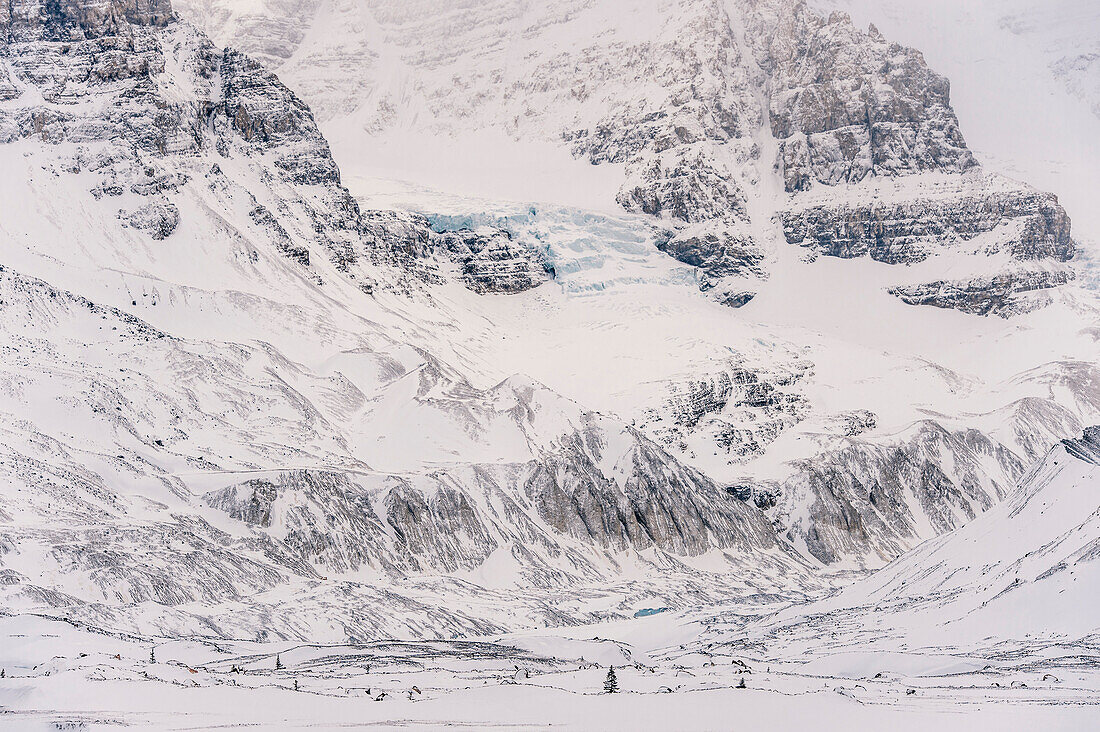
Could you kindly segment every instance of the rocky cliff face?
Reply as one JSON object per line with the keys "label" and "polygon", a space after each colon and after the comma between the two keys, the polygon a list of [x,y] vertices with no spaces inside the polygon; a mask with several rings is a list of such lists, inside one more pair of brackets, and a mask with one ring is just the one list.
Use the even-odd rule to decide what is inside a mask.
{"label": "rocky cliff face", "polygon": [[[34,138],[58,147],[69,173],[86,173],[96,181],[90,188],[94,196],[116,198],[124,221],[158,239],[169,238],[180,224],[180,210],[174,199],[190,179],[205,179],[212,192],[224,198],[243,196],[250,201],[253,223],[290,255],[308,267],[310,250],[330,258],[340,271],[350,272],[364,251],[357,205],[339,182],[339,171],[307,107],[272,74],[233,50],[220,51],[189,27],[174,21],[168,2],[78,3],[55,5],[28,4],[12,11],[5,55],[21,90],[33,89],[42,101],[30,101],[0,110],[0,141]],[[237,167],[229,161],[256,161],[270,166],[263,188],[243,192],[221,169]],[[286,201],[282,210],[270,210],[259,201],[273,195]],[[203,165],[211,155],[217,163]]]}
{"label": "rocky cliff face", "polygon": [[[725,369],[696,380],[671,385],[664,404],[645,413],[643,424],[666,446],[684,451],[711,447],[722,451],[730,464],[739,463],[760,455],[785,430],[802,420],[809,410],[808,402],[798,389],[798,383],[812,367],[809,363],[794,363],[789,370],[784,368],[752,367],[733,360]],[[703,448],[694,445],[701,437]]]}
{"label": "rocky cliff face", "polygon": [[0,11],[0,32],[6,33],[8,42],[47,41],[76,41],[128,33],[128,26],[149,27],[164,27],[174,20],[170,0],[69,0],[57,3],[41,2],[37,0],[10,0]]}
{"label": "rocky cliff face", "polygon": [[[976,235],[998,230],[1002,248],[1020,258],[1070,259],[1074,248],[1065,214],[1054,197],[981,173],[951,107],[949,82],[928,66],[920,51],[892,43],[874,28],[860,29],[843,12],[823,15],[801,0],[665,0],[652,6],[625,1],[617,10],[590,0],[559,0],[534,8],[516,1],[464,5],[462,27],[438,41],[448,11],[433,13],[385,0],[363,10],[332,0],[332,10],[381,32],[369,37],[350,33],[335,40],[331,57],[314,49],[287,71],[316,87],[315,105],[336,118],[354,111],[368,132],[404,125],[451,133],[472,129],[497,129],[512,137],[557,140],[578,157],[597,165],[621,164],[625,174],[616,199],[626,210],[659,217],[674,229],[662,251],[701,268],[699,285],[717,300],[735,306],[747,303],[776,259],[773,216],[778,215],[783,239],[828,255],[848,257],[868,254],[884,262],[913,262],[933,252],[962,250]],[[280,27],[289,10],[273,6],[263,12],[241,11],[214,0],[184,6],[186,12],[248,47],[263,50],[269,63],[280,66],[303,44],[301,30]],[[406,85],[395,89],[378,61],[379,45],[401,60]],[[351,78],[341,62],[353,58],[379,75]],[[512,27],[522,27],[523,54],[509,53]],[[875,201],[874,182],[900,182],[890,194]],[[295,3],[296,17],[314,18],[315,3]],[[774,175],[786,194],[770,199]],[[958,192],[944,195],[944,176]],[[731,241],[753,261],[731,251]]]}
{"label": "rocky cliff face", "polygon": [[806,190],[817,184],[833,185],[859,182],[868,176],[895,176],[931,171],[960,173],[978,165],[966,147],[950,102],[948,80],[929,69],[919,51],[888,42],[873,26],[865,32],[855,28],[847,16],[839,12],[825,18],[801,2],[780,3],[755,0],[746,4],[751,43],[770,80],[769,119],[772,133],[779,142],[779,166],[788,192]]}
{"label": "rocky cliff face", "polygon": [[[770,77],[769,120],[779,147],[777,165],[791,199],[777,213],[787,243],[810,248],[821,254],[845,258],[865,256],[890,264],[911,264],[937,254],[965,253],[976,259],[1003,251],[1018,260],[1069,261],[1075,254],[1069,220],[1055,197],[988,174],[984,175],[966,146],[950,102],[948,81],[928,68],[920,52],[888,42],[873,26],[864,32],[854,27],[845,13],[819,16],[802,3],[749,2],[746,7],[756,56]],[[990,300],[1002,301],[1006,275],[973,279],[958,286],[973,293],[987,287]],[[963,296],[905,300],[974,312],[983,311]],[[999,311],[1007,316],[1024,310],[1005,306]],[[1050,288],[1063,283],[1048,279]]]}
{"label": "rocky cliff face", "polygon": [[[512,554],[523,566],[528,580],[537,585],[551,580],[573,584],[586,577],[607,577],[598,553],[656,549],[675,555],[696,556],[713,549],[745,551],[775,549],[774,534],[763,517],[731,499],[701,475],[676,464],[669,455],[636,434],[627,436],[632,445],[623,456],[609,456],[604,430],[594,419],[579,433],[563,436],[559,446],[540,455],[538,461],[504,466],[478,465],[421,476],[376,476],[318,471],[287,471],[271,479],[251,480],[206,494],[205,502],[277,541],[281,550],[303,562],[336,573],[379,568],[395,578],[421,572],[475,571],[497,550]],[[540,557],[541,553],[561,551],[561,536],[578,540],[585,551],[570,550],[570,568]],[[600,465],[610,457],[615,462],[614,474]]]}
{"label": "rocky cliff face", "polygon": [[[420,217],[398,222],[391,217],[365,216],[341,183],[339,170],[309,108],[272,73],[252,59],[232,49],[219,50],[189,26],[175,22],[168,2],[75,2],[61,5],[15,4],[0,32],[8,37],[0,86],[6,96],[17,100],[28,88],[40,93],[42,100],[0,109],[0,142],[34,138],[53,145],[63,145],[69,172],[87,171],[99,178],[91,193],[119,199],[121,221],[158,240],[170,237],[180,224],[180,210],[173,199],[190,178],[206,178],[211,191],[225,199],[245,196],[253,224],[291,258],[310,268],[311,254],[328,258],[338,271],[358,278],[365,290],[379,285],[407,289],[407,277],[437,281],[441,273],[403,255],[410,237],[427,242],[422,257],[437,251],[462,263],[461,278],[477,291],[519,292],[546,281],[546,273],[515,249],[495,243],[456,255],[454,238],[440,240]],[[237,166],[233,160],[263,168],[262,189],[241,190],[226,172]],[[379,278],[365,263],[386,267],[387,276]],[[204,169],[198,162],[209,156],[216,162]],[[282,202],[274,208],[264,202],[273,196]]]}
{"label": "rocky cliff face", "polygon": [[679,468],[664,451],[644,440],[622,457],[616,467],[627,475],[625,482],[611,481],[598,467],[599,452],[593,455],[591,445],[600,438],[598,432],[593,431],[562,443],[566,453],[559,459],[550,456],[535,467],[525,484],[525,490],[537,507],[541,517],[562,533],[609,548],[645,550],[654,546],[678,555],[697,556],[711,549],[746,549],[752,546],[773,546],[766,525],[756,520],[745,520],[751,513],[735,502],[731,502],[717,487],[696,472]]}
{"label": "rocky cliff face", "polygon": [[[842,12],[824,19],[799,2],[782,7],[773,3],[752,2],[747,10],[758,60],[771,77],[769,115],[772,133],[779,143],[778,166],[791,202],[777,213],[787,243],[809,248],[822,255],[846,258],[865,256],[889,264],[911,264],[939,254],[963,253],[976,259],[1003,251],[1016,260],[1069,261],[1075,254],[1069,220],[1055,197],[979,172],[978,164],[967,149],[950,103],[948,81],[929,69],[919,51],[888,43],[874,27],[860,32]],[[1006,316],[1026,310],[1006,303],[1006,282],[1017,277],[1007,274],[955,283],[953,296],[921,297],[915,293],[944,289],[942,281],[912,288],[905,301],[983,314],[993,309]],[[1066,282],[1047,277],[1048,288]],[[977,305],[985,291],[989,306]]]}
{"label": "rocky cliff face", "polygon": [[845,258],[864,256],[889,264],[908,264],[925,260],[939,250],[956,249],[981,235],[996,232],[1004,236],[982,249],[983,255],[1005,250],[1013,259],[1067,261],[1073,257],[1075,249],[1068,218],[1052,194],[1007,190],[967,195],[965,191],[947,198],[913,198],[838,205],[821,204],[797,210],[783,211],[780,216],[787,243],[814,249],[824,255]]}
{"label": "rocky cliff face", "polygon": [[669,233],[656,241],[658,249],[686,264],[699,268],[699,288],[704,291],[712,289],[728,277],[750,277],[759,278],[765,276],[763,266],[765,255],[763,251],[754,245],[751,238],[736,235],[723,231],[695,231],[690,229],[679,233]]}
{"label": "rocky cliff face", "polygon": [[[1071,278],[1071,274],[1063,271],[1019,271],[986,278],[975,278],[957,281],[940,281],[919,285],[894,287],[888,291],[908,304],[949,308],[977,315],[997,315],[1006,318],[1040,308],[1048,303],[1049,299],[1043,291],[1066,284]],[[1040,296],[1028,295],[1041,292]]]}
{"label": "rocky cliff face", "polygon": [[[841,448],[813,460],[798,461],[792,474],[780,482],[748,481],[778,495],[771,515],[786,528],[787,538],[827,564],[870,547],[886,560],[904,554],[927,522],[938,535],[957,528],[1001,501],[1025,475],[1027,468],[1058,442],[1057,435],[1078,433],[1083,425],[1072,409],[1047,398],[1023,398],[988,416],[994,421],[1013,424],[1011,432],[952,426],[953,420],[924,420],[884,442],[855,437],[843,441]],[[1073,401],[1097,399],[1086,385],[1098,376],[1094,365],[1064,363],[1037,377],[1042,381],[1065,386],[1076,392]],[[811,519],[803,518],[808,498]]]}
{"label": "rocky cliff face", "polygon": [[534,288],[548,281],[553,275],[553,267],[538,250],[521,241],[517,241],[511,233],[502,229],[483,228],[479,230],[444,231],[434,235],[433,240],[441,251],[461,268],[461,278],[466,287],[478,293],[518,293]]}
{"label": "rocky cliff face", "polygon": [[[627,209],[689,223],[720,219],[732,225],[748,221],[742,185],[735,165],[751,155],[746,139],[759,120],[759,111],[754,106],[743,49],[736,43],[724,4],[715,0],[668,7],[654,41],[626,45],[614,39],[593,46],[570,58],[583,85],[573,90],[580,102],[603,96],[608,110],[598,121],[584,126],[576,125],[561,134],[574,153],[595,163],[626,163],[627,177],[617,199]],[[605,96],[620,72],[606,61],[607,52],[621,58],[627,67],[641,78],[660,79],[658,91],[648,93],[632,90],[626,95]],[[561,84],[560,73],[545,59],[530,84]],[[733,165],[716,152],[725,147],[733,157]]]}

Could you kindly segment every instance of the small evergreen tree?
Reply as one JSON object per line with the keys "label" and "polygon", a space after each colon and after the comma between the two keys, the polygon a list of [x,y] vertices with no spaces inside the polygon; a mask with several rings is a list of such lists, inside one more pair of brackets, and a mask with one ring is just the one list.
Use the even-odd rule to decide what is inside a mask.
{"label": "small evergreen tree", "polygon": [[150,654],[149,661],[152,665],[156,663],[155,652],[155,647],[150,648]]}
{"label": "small evergreen tree", "polygon": [[746,688],[746,684],[744,678],[742,677],[739,682],[740,683],[736,687],[742,689]]}
{"label": "small evergreen tree", "polygon": [[609,694],[618,692],[619,690],[617,679],[613,666],[610,667],[604,683],[604,692]]}
{"label": "small evergreen tree", "polygon": [[294,689],[295,691],[299,691],[299,683],[297,679],[295,679],[294,682]]}
{"label": "small evergreen tree", "polygon": [[275,662],[275,669],[278,670],[282,670],[284,667],[281,661],[281,658],[279,654],[277,654]]}

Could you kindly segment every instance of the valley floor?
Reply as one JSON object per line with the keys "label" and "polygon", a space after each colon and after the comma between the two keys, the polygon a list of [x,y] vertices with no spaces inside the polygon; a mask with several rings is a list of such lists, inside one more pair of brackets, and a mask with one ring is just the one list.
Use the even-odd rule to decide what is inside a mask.
{"label": "valley floor", "polygon": [[[773,730],[1096,729],[1100,723],[1100,645],[1044,643],[988,650],[932,649],[876,650],[874,642],[857,633],[845,639],[820,633],[817,623],[787,625],[778,655],[749,630],[738,642],[706,643],[712,620],[668,612],[627,621],[474,641],[382,642],[350,646],[263,644],[247,642],[154,641],[89,632],[61,622],[23,615],[0,619],[0,661],[7,671],[0,683],[0,729],[25,730],[190,730],[251,728],[269,730],[417,729],[726,730],[744,727]],[[614,664],[621,693],[601,694],[608,667]]]}

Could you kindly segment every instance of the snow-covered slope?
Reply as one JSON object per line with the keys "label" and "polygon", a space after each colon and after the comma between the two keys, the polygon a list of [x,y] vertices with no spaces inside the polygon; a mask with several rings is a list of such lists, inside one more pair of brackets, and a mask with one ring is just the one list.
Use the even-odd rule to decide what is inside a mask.
{"label": "snow-covered slope", "polygon": [[1100,9],[1086,0],[1062,0],[1040,7],[1018,1],[1004,6],[1000,25],[1012,33],[1022,37],[1048,59],[1048,67],[1053,75],[1062,81],[1070,94],[1083,100],[1100,119],[1100,41],[1095,32],[1100,23]]}
{"label": "snow-covered slope", "polygon": [[[1100,308],[1096,302],[1093,115],[1087,97],[1090,12],[1080,4],[950,3],[788,2],[784,0],[551,0],[188,2],[182,9],[234,49],[220,50],[161,0],[0,1],[0,646],[0,727],[66,729],[125,724],[135,728],[421,726],[711,729],[729,724],[730,708],[764,728],[1090,728],[1096,724],[1100,431],[1100,384]],[[1058,134],[1043,130],[1036,99],[1057,100]],[[610,664],[628,695],[598,694]],[[964,74],[958,107],[938,70]]]}
{"label": "snow-covered slope", "polygon": [[[1096,643],[1100,504],[1100,427],[1053,447],[1004,502],[961,529],[930,541],[875,574],[822,601],[767,613],[769,607],[736,602],[719,611],[709,607],[677,612],[654,608],[633,618],[574,628],[540,629],[464,640],[394,641],[335,644],[134,636],[27,615],[0,616],[0,665],[7,673],[0,686],[5,718],[21,728],[88,724],[107,717],[136,729],[169,729],[251,724],[273,729],[369,723],[384,727],[468,725],[506,729],[549,725],[566,729],[716,729],[728,724],[729,709],[768,729],[898,728],[903,729],[1091,729],[1099,718],[1095,703],[1100,677]],[[610,665],[622,694],[600,694]]]}
{"label": "snow-covered slope", "polygon": [[[772,657],[803,663],[809,657],[821,657],[815,668],[822,673],[837,663],[861,664],[866,672],[876,660],[889,669],[890,655],[900,649],[923,654],[948,653],[1011,662],[1020,667],[1040,668],[1042,663],[1069,668],[1081,666],[1081,654],[1090,655],[1100,628],[1095,612],[1100,591],[1100,428],[1090,427],[1081,437],[1063,440],[1032,468],[1004,501],[959,529],[924,543],[877,572],[821,601],[791,608],[733,631],[732,635],[767,648]],[[703,636],[706,641],[731,642],[729,629],[720,624]]]}
{"label": "snow-covered slope", "polygon": [[1100,585],[1100,428],[1092,427],[1081,438],[1064,440],[1024,477],[1020,485],[999,505],[954,532],[929,541],[858,584],[843,591],[818,607],[874,607],[895,628],[924,641],[947,634],[959,641],[991,636],[1006,639],[1062,637],[1074,640],[1098,632],[1095,613]]}
{"label": "snow-covered slope", "polygon": [[[1098,675],[1081,655],[1076,668],[1041,662],[1034,667],[1014,667],[1011,661],[981,670],[980,659],[898,653],[882,660],[887,672],[853,679],[851,670],[830,676],[791,664],[755,662],[754,651],[665,647],[685,634],[669,612],[654,617],[559,631],[565,635],[521,634],[472,640],[346,644],[265,643],[124,636],[30,616],[0,617],[0,666],[8,671],[0,691],[6,729],[111,728],[158,731],[252,727],[276,731],[365,727],[389,730],[457,727],[515,730],[546,727],[581,732],[628,732],[639,729],[701,731],[729,728],[731,711],[750,724],[782,732],[891,728],[898,731],[969,730],[1092,729],[1099,718],[1095,703]],[[620,694],[601,693],[610,666],[614,666]]]}

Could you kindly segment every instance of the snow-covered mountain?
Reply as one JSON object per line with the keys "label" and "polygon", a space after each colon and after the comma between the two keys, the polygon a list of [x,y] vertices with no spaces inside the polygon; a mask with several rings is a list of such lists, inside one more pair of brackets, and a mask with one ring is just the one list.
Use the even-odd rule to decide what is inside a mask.
{"label": "snow-covered mountain", "polygon": [[[588,617],[584,589],[569,603],[549,602],[560,586],[617,583],[606,603],[631,602],[631,581],[659,570],[671,579],[657,594],[718,592],[717,573],[739,568],[749,593],[818,587],[805,560],[780,543],[768,519],[619,420],[594,413],[522,376],[481,388],[424,348],[426,324],[376,302],[375,291],[434,313],[427,283],[444,282],[476,298],[515,273],[469,266],[479,252],[504,252],[486,264],[512,260],[508,234],[493,229],[435,234],[421,218],[362,211],[347,190],[308,109],[270,73],[234,50],[218,50],[163,7],[120,2],[67,8],[21,7],[4,19],[11,94],[2,111],[7,209],[3,218],[4,434],[3,557],[6,603],[127,627],[192,633],[203,627],[228,635],[336,635],[484,630],[528,617],[547,622]],[[525,591],[514,607],[469,613],[444,609],[452,596],[488,597],[499,588]],[[419,591],[384,589],[410,576],[431,577]]]}
{"label": "snow-covered mountain", "polygon": [[[951,80],[953,107],[958,114],[970,148],[985,165],[1047,190],[1055,191],[1073,220],[1076,237],[1095,242],[1100,221],[1091,202],[1093,192],[1100,183],[1100,150],[1091,142],[1100,131],[1100,118],[1094,113],[1095,100],[1079,92],[1098,78],[1088,70],[1088,59],[1095,51],[1098,18],[1095,4],[1076,0],[1054,0],[1040,3],[1027,0],[977,0],[965,3],[937,0],[871,2],[864,0],[814,0],[822,12],[849,11],[857,24],[873,23],[894,40],[920,48],[932,66]],[[1058,69],[1079,68],[1075,83]]]}
{"label": "snow-covered mountain", "polygon": [[995,506],[1034,459],[1100,414],[1097,308],[1067,215],[1054,196],[982,168],[966,146],[942,76],[879,33],[789,2],[346,3],[181,6],[204,27],[260,59],[216,46],[163,3],[12,3],[0,12],[0,153],[5,171],[0,284],[5,337],[0,412],[7,486],[0,503],[0,551],[6,604],[134,631],[339,640],[384,635],[446,635],[586,620],[737,597],[808,597],[839,581],[821,567],[875,567]]}
{"label": "snow-covered mountain", "polygon": [[[1100,280],[1096,264],[1100,116],[1091,97],[1096,14],[1084,3],[794,0],[368,0],[179,0],[0,0],[0,640],[0,726],[180,728],[448,724],[615,729],[722,727],[732,707],[766,728],[973,728],[970,710],[992,727],[1095,727],[1100,432]],[[614,665],[629,704],[596,693]]]}
{"label": "snow-covered mountain", "polygon": [[[369,4],[326,2],[243,7],[232,2],[180,6],[216,36],[255,51],[308,95],[353,169],[374,164],[359,144],[368,135],[407,154],[419,136],[465,138],[492,135],[565,147],[578,159],[623,168],[615,200],[625,209],[659,216],[668,228],[658,246],[673,257],[699,268],[699,285],[735,307],[751,300],[784,242],[807,248],[806,256],[868,257],[893,264],[933,261],[925,270],[926,283],[901,282],[888,290],[905,302],[1008,315],[1046,302],[1024,294],[1057,287],[1073,276],[1056,265],[1075,253],[1068,220],[1057,200],[1005,179],[981,174],[950,106],[948,81],[928,68],[919,52],[890,43],[874,28],[861,32],[844,14],[823,15],[790,0],[603,3],[581,0],[535,5],[518,2],[486,2],[426,7],[384,2]],[[935,257],[944,247],[978,256]]]}
{"label": "snow-covered mountain", "polygon": [[[739,668],[751,667],[750,687],[781,691],[796,698],[812,690],[826,690],[874,709],[908,710],[897,718],[912,723],[914,714],[940,705],[952,711],[943,721],[947,726],[1026,729],[1035,723],[1022,719],[991,721],[989,704],[1021,715],[1041,706],[1048,710],[1052,727],[1087,728],[1095,724],[1097,616],[1100,502],[1100,427],[1089,427],[1079,436],[1059,442],[1025,474],[1003,502],[956,530],[930,540],[881,569],[822,600],[765,613],[740,605],[688,613],[667,623],[681,632],[672,644],[658,632],[623,628],[610,637],[627,639],[633,653],[644,648],[657,667],[689,669],[715,688],[731,683]],[[1076,708],[1088,719],[1074,720],[1066,715]]]}
{"label": "snow-covered mountain", "polygon": [[[754,496],[805,551],[821,561],[880,561],[993,505],[1031,461],[1056,439],[1088,423],[1097,399],[1087,393],[1039,404],[1052,393],[1031,379],[1093,383],[1094,348],[1078,339],[1095,317],[1095,300],[1080,266],[1066,265],[1080,246],[1057,199],[978,165],[950,103],[948,81],[927,66],[920,52],[893,44],[874,28],[863,31],[842,14],[820,14],[803,3],[779,2],[342,3],[328,2],[246,5],[232,2],[183,4],[180,11],[223,41],[251,50],[306,94],[361,201],[425,213],[438,229],[491,224],[541,246],[556,275],[552,284],[522,298],[523,305],[463,304],[493,321],[494,337],[473,349],[487,371],[526,373],[581,402],[627,418],[683,459],[745,496]],[[900,369],[930,369],[926,384],[871,394],[871,384]],[[1002,324],[911,311],[912,304],[1014,319]],[[969,346],[949,356],[948,341],[999,340],[1004,350],[992,357]],[[719,313],[682,292],[685,277],[736,314]],[[1051,359],[1051,344],[1076,342],[1069,360]],[[479,319],[454,314],[452,328],[464,332]],[[1020,316],[1056,302],[1027,326]],[[1028,346],[1037,328],[1052,337]]]}

